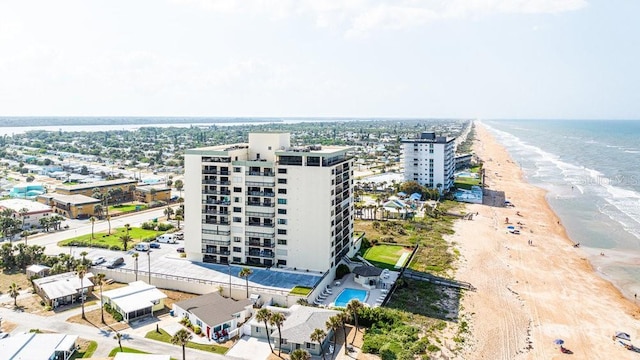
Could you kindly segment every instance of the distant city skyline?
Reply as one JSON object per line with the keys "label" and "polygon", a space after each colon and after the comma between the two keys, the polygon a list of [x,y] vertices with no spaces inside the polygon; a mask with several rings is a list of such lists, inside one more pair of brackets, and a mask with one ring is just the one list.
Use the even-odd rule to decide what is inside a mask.
{"label": "distant city skyline", "polygon": [[116,116],[219,117],[464,118],[497,119],[640,119],[640,71],[636,64],[640,54],[640,24],[636,21],[640,2],[624,1],[550,0],[488,0],[308,1],[220,0],[116,1],[8,1],[0,3],[0,116]]}

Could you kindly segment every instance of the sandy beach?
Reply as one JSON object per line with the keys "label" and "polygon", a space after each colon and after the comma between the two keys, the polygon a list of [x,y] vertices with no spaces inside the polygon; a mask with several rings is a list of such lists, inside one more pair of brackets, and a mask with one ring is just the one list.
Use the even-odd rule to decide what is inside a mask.
{"label": "sandy beach", "polygon": [[[462,252],[456,278],[472,283],[478,291],[466,293],[462,301],[463,312],[470,321],[471,334],[462,359],[560,359],[568,356],[574,359],[638,359],[640,354],[627,350],[611,338],[616,331],[623,331],[631,335],[632,342],[640,347],[640,325],[638,309],[634,301],[624,298],[616,288],[595,273],[581,249],[572,245],[581,239],[569,239],[560,221],[545,201],[545,191],[526,183],[519,168],[510,158],[507,152],[482,125],[476,123],[477,140],[474,145],[475,151],[484,162],[489,189],[503,191],[515,207],[491,207],[483,205],[467,205],[467,211],[480,214],[471,221],[456,221],[455,233],[450,238]],[[523,223],[520,235],[509,234],[504,223],[508,216],[510,224],[519,227],[518,222]],[[562,354],[554,343],[555,339],[562,339],[566,348],[572,351],[573,355]]]}

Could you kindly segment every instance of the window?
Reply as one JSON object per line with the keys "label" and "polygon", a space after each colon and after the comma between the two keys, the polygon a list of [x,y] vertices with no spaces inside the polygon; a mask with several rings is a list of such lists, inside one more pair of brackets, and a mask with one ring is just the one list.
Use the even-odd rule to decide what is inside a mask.
{"label": "window", "polygon": [[240,207],[233,207],[233,212],[239,213],[242,212],[242,208]]}
{"label": "window", "polygon": [[240,252],[242,251],[241,247],[233,247],[233,252]]}
{"label": "window", "polygon": [[286,235],[287,233],[288,232],[284,229],[278,229],[278,235]]}
{"label": "window", "polygon": [[277,263],[278,265],[282,266],[286,266],[287,264],[286,260],[279,259]]}
{"label": "window", "polygon": [[279,198],[278,197],[277,202],[278,204],[282,205],[286,205],[287,203],[287,199]]}
{"label": "window", "polygon": [[315,343],[305,343],[307,349],[315,349]]}
{"label": "window", "polygon": [[287,219],[278,219],[277,223],[280,225],[286,225],[287,223]]}
{"label": "window", "polygon": [[240,187],[234,187],[233,190],[235,192],[242,192],[242,188]]}
{"label": "window", "polygon": [[278,214],[286,215],[287,214],[287,210],[285,209],[278,209]]}
{"label": "window", "polygon": [[197,326],[202,327],[202,322],[200,320],[196,320],[196,322]]}
{"label": "window", "polygon": [[233,222],[238,223],[242,222],[242,221],[241,217],[233,217]]}
{"label": "window", "polygon": [[287,240],[285,239],[277,239],[277,244],[280,245],[287,245]]}
{"label": "window", "polygon": [[285,189],[278,189],[278,194],[287,194],[287,190]]}
{"label": "window", "polygon": [[279,168],[278,170],[278,174],[287,174],[287,169],[283,168]]}
{"label": "window", "polygon": [[239,203],[240,201],[240,197],[234,197],[234,201],[235,203]]}
{"label": "window", "polygon": [[233,257],[233,262],[235,263],[239,263],[241,262],[241,258],[239,257]]}
{"label": "window", "polygon": [[287,184],[287,179],[279,178],[278,179],[278,184]]}
{"label": "window", "polygon": [[241,168],[239,167],[234,167],[233,170],[233,172],[238,173],[240,173],[241,172]]}

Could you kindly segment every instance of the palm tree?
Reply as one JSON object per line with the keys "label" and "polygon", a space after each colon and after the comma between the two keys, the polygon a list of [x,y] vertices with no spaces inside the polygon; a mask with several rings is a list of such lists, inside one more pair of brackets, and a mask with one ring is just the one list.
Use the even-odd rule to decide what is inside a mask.
{"label": "palm tree", "polygon": [[282,341],[281,332],[281,327],[284,322],[286,318],[285,317],[282,313],[278,312],[273,312],[269,320],[269,322],[272,326],[276,326],[277,327],[279,336],[278,355],[280,358]]}
{"label": "palm tree", "polygon": [[323,360],[325,359],[325,355],[323,347],[323,342],[327,335],[325,331],[321,329],[317,328],[311,333],[310,338],[313,341],[318,342],[322,355]]}
{"label": "palm tree", "polygon": [[164,214],[167,216],[167,220],[171,220],[171,216],[174,212],[172,208],[168,205],[167,204],[167,208],[164,210]]}
{"label": "palm tree", "polygon": [[86,319],[85,315],[84,306],[84,297],[85,299],[83,282],[87,271],[87,269],[85,265],[78,265],[77,270],[78,277],[80,278],[81,286],[80,290],[81,294],[80,296],[81,298],[82,315],[82,319]]}
{"label": "palm tree", "polygon": [[182,215],[177,215],[173,218],[177,221],[177,227],[179,231],[180,228],[180,222],[184,219]]}
{"label": "palm tree", "polygon": [[136,252],[132,254],[133,259],[134,257],[135,263],[135,269],[134,267],[135,273],[135,279],[137,282],[138,278],[138,263],[139,253]]}
{"label": "palm tree", "polygon": [[118,332],[117,331],[114,337],[118,342],[119,348],[120,348],[120,352],[123,352],[122,343],[121,345],[122,334]]}
{"label": "palm tree", "polygon": [[111,229],[111,222],[110,224],[111,217],[112,216],[108,215],[107,214],[106,219],[108,222],[108,235],[110,235]]}
{"label": "palm tree", "polygon": [[248,279],[248,277],[254,272],[249,268],[245,267],[239,272],[238,276],[242,278],[245,278],[246,284],[246,294],[247,298],[249,298]]}
{"label": "palm tree", "polygon": [[309,360],[311,359],[311,355],[305,350],[301,349],[297,349],[292,352],[291,351],[290,358],[292,360]]}
{"label": "palm tree", "polygon": [[126,251],[128,246],[128,244],[132,239],[128,232],[120,236],[120,241],[122,242],[123,246],[123,250]]}
{"label": "palm tree", "polygon": [[92,282],[93,280],[94,284],[99,286],[100,290],[101,311],[101,318],[103,324],[105,322],[104,317],[104,310],[102,294],[102,288],[106,275],[103,273],[98,273],[97,275],[93,277]]}
{"label": "palm tree", "polygon": [[101,218],[103,214],[104,210],[102,205],[100,204],[96,204],[94,207],[94,213],[99,217],[97,218]]}
{"label": "palm tree", "polygon": [[354,320],[355,328],[354,337],[351,342],[351,346],[355,340],[358,330],[358,316],[357,314],[359,310],[363,308],[363,305],[359,300],[355,299],[350,301],[347,305],[347,311],[349,311],[352,315]]}
{"label": "palm tree", "polygon": [[89,254],[85,251],[82,251],[80,254],[80,255],[82,258],[82,264],[85,265],[86,265],[86,255],[87,255]]}
{"label": "palm tree", "polygon": [[179,329],[171,339],[171,343],[175,345],[178,345],[182,346],[183,360],[185,360],[185,348],[187,344],[192,338],[192,334],[185,329]]}
{"label": "palm tree", "polygon": [[97,219],[93,216],[92,215],[89,219],[89,220],[91,223],[91,238],[93,241],[94,237],[94,226],[95,222]]}
{"label": "palm tree", "polygon": [[[337,345],[336,340],[337,333],[338,329],[342,326],[341,321],[339,315],[336,315],[332,316],[327,320],[325,324],[327,328],[332,334],[334,347]],[[332,353],[332,360],[334,356]]]}
{"label": "palm tree", "polygon": [[271,344],[269,334],[268,323],[270,319],[273,314],[272,312],[265,308],[259,309],[256,315],[256,321],[260,322],[264,322],[266,335],[267,335],[267,339],[272,353],[273,353],[273,348]]}
{"label": "palm tree", "polygon": [[14,307],[17,307],[17,297],[19,296],[19,292],[20,288],[19,287],[16,283],[12,283],[9,288],[9,294],[14,300]]}
{"label": "palm tree", "polygon": [[24,245],[25,244],[26,245],[28,244],[27,239],[28,241],[29,231],[26,231],[26,230],[21,232],[21,237],[23,237],[25,241]]}
{"label": "palm tree", "polygon": [[348,312],[344,311],[343,311],[338,314],[337,315],[340,326],[342,327],[344,340],[344,351],[346,356],[348,354],[347,343],[347,336],[346,325],[349,321],[350,320],[350,316]]}
{"label": "palm tree", "polygon": [[26,208],[21,208],[19,211],[19,213],[21,217],[22,220],[21,229],[24,230],[25,221],[25,217],[28,213],[30,211]]}

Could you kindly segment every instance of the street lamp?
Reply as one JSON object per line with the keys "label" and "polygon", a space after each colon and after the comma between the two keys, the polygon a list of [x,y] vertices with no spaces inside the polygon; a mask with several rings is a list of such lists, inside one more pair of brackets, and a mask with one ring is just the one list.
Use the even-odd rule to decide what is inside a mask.
{"label": "street lamp", "polygon": [[151,283],[151,268],[150,255],[152,251],[150,249],[147,253],[148,257],[148,281],[150,285]]}

